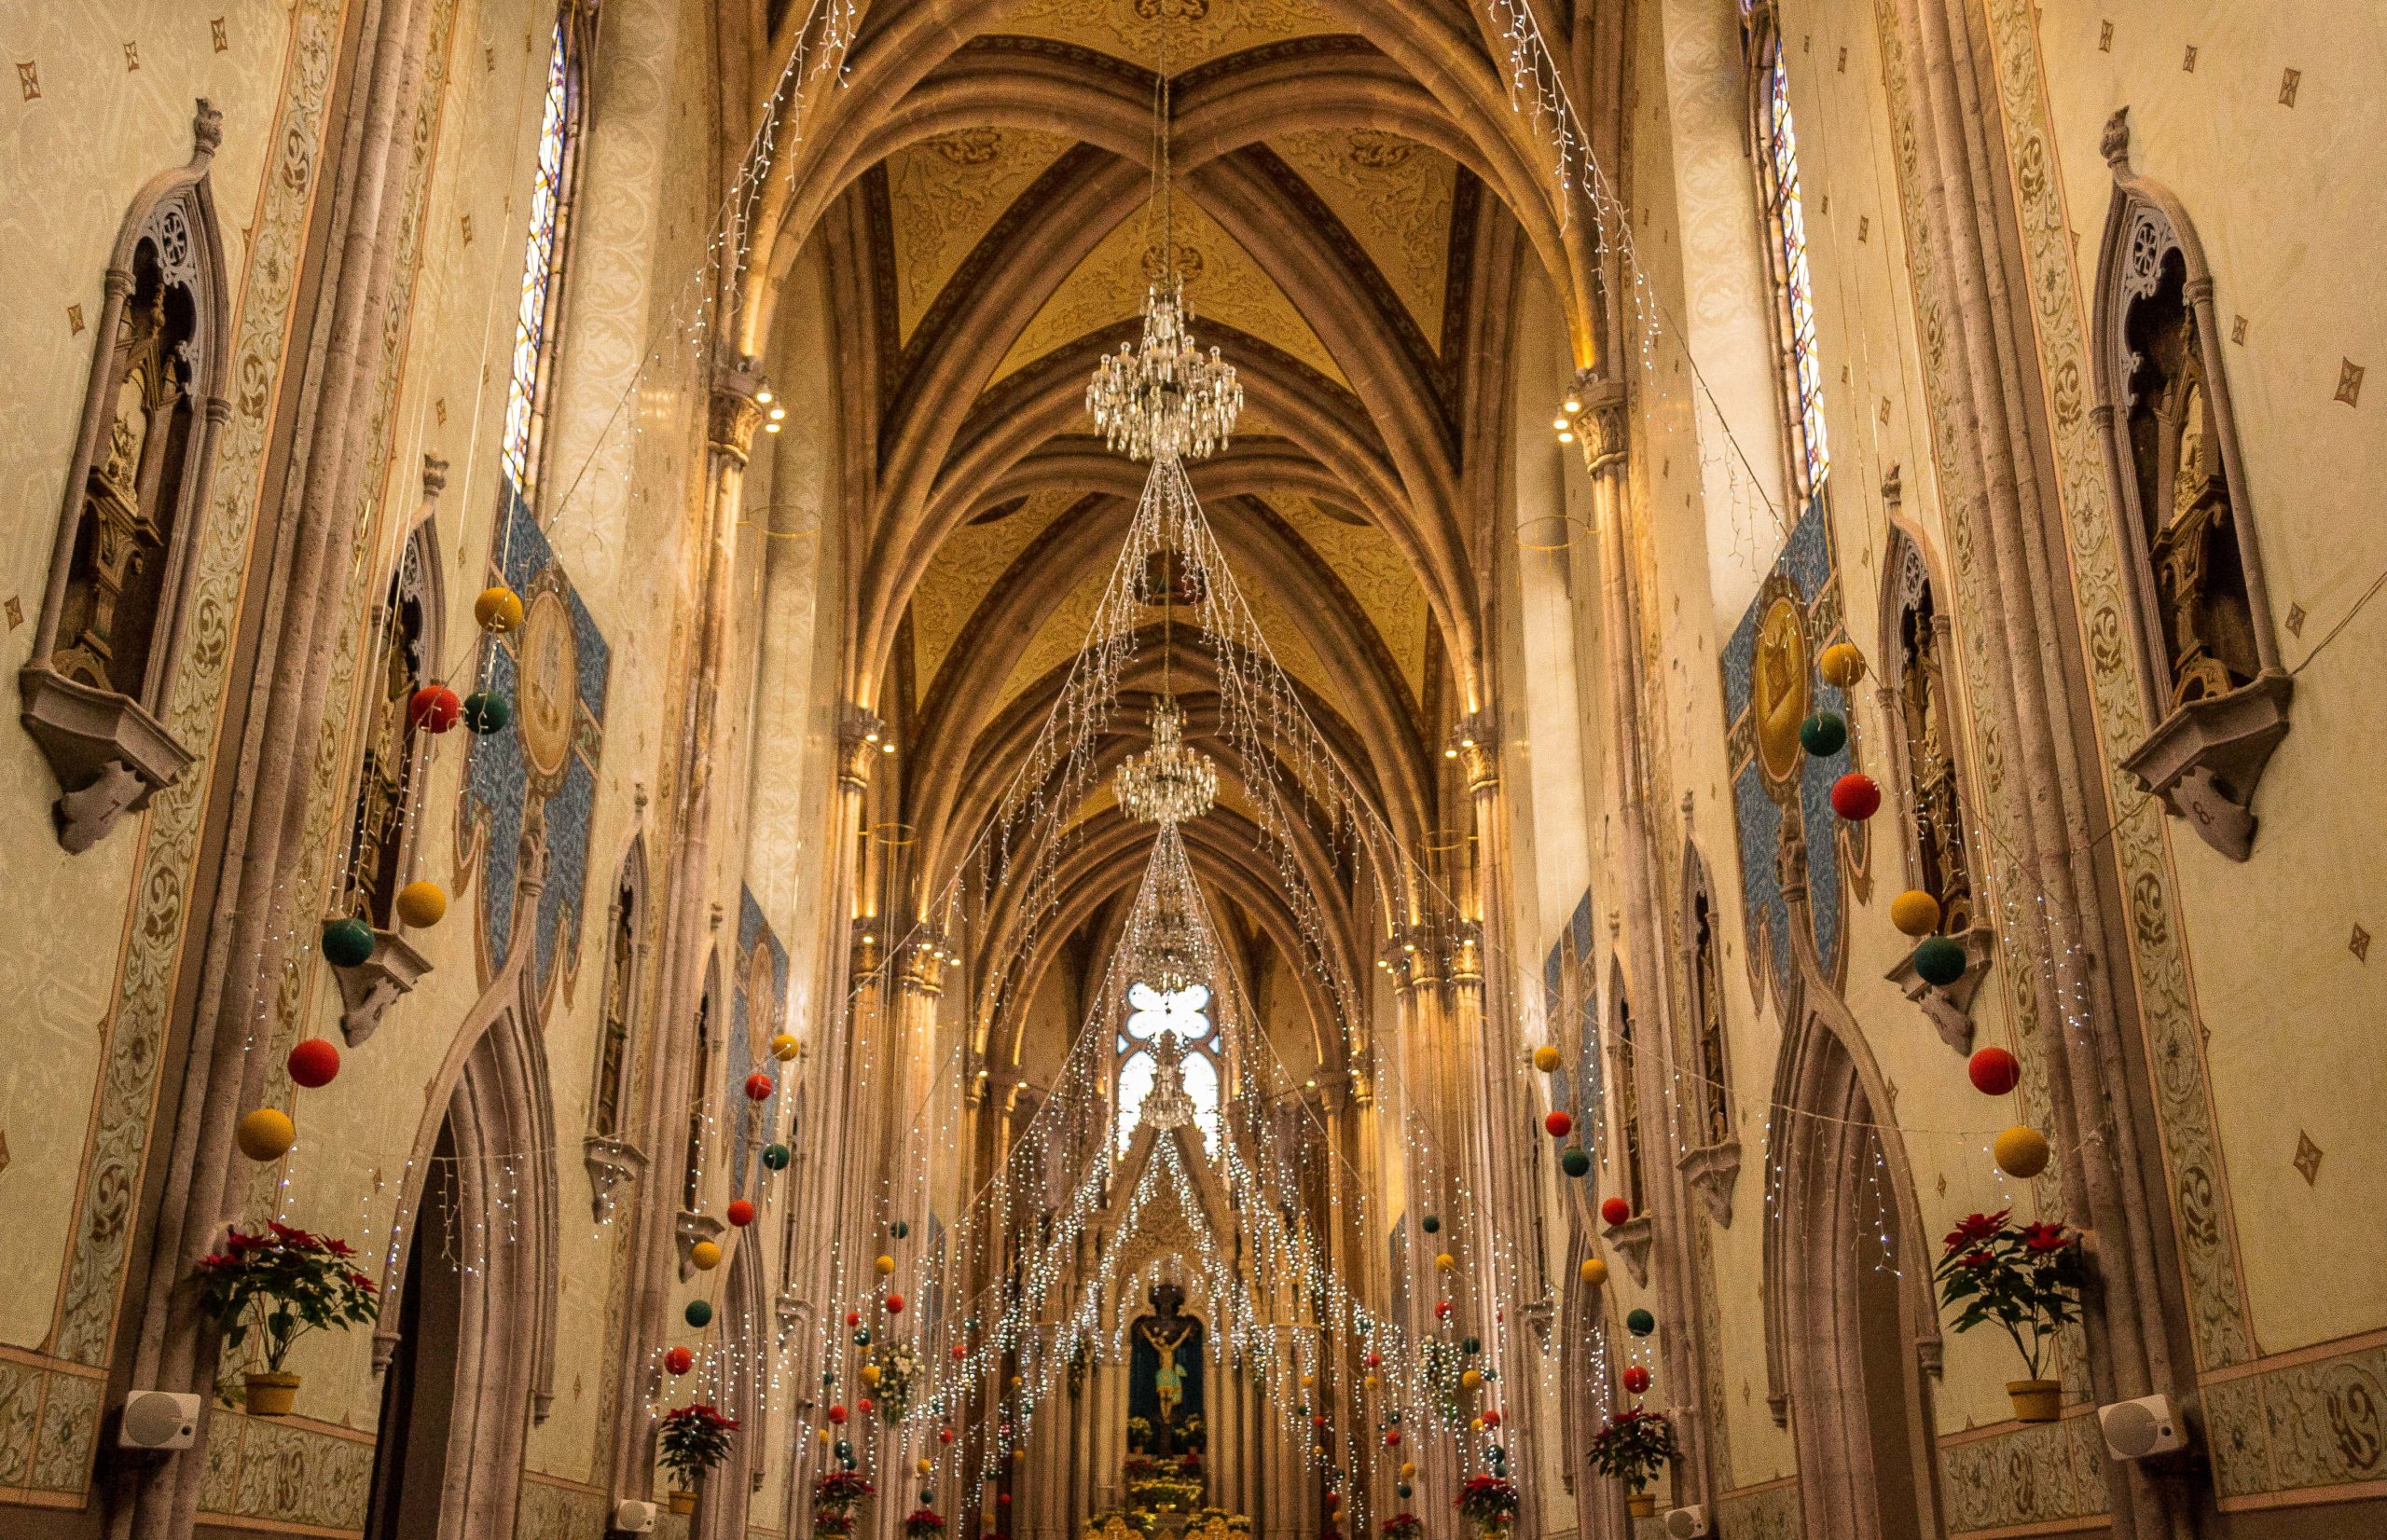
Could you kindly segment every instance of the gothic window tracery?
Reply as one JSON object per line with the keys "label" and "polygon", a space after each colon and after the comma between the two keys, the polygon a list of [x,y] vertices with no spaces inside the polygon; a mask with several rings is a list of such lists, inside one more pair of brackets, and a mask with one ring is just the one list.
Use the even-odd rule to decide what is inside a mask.
{"label": "gothic window tracery", "polygon": [[1831,462],[1795,121],[1789,99],[1789,80],[1771,5],[1743,2],[1745,38],[1751,65],[1752,119],[1768,266],[1775,292],[1778,354],[1783,379],[1782,396],[1795,482],[1802,501],[1819,494],[1828,477]]}
{"label": "gothic window tracery", "polygon": [[1216,1150],[1222,1080],[1208,987],[1196,983],[1176,992],[1164,992],[1140,982],[1130,984],[1126,997],[1128,1012],[1114,1043],[1119,1061],[1116,1082],[1117,1147],[1124,1151],[1131,1143],[1147,1102],[1163,1080],[1164,1061],[1172,1061],[1206,1146]]}
{"label": "gothic window tracery", "polygon": [[501,461],[512,488],[528,502],[535,493],[551,380],[553,343],[559,325],[580,125],[581,36],[578,7],[570,7],[559,13],[551,36],[530,201],[523,269],[511,358]]}
{"label": "gothic window tracery", "polygon": [[683,1155],[683,1209],[692,1214],[700,1210],[704,1142],[707,1122],[711,1027],[715,988],[709,987],[698,1001],[694,1024]]}

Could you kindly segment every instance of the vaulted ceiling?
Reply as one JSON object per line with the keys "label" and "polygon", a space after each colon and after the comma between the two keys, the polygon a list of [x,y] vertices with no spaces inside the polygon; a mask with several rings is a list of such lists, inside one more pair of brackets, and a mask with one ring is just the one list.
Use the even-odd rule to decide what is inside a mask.
{"label": "vaulted ceiling", "polygon": [[[918,832],[917,902],[976,832],[1065,677],[1113,568],[1146,470],[1106,450],[1083,408],[1095,361],[1133,336],[1146,286],[1166,263],[1149,166],[1165,21],[1177,188],[1171,244],[1202,344],[1219,346],[1240,371],[1249,400],[1232,447],[1194,469],[1194,485],[1270,647],[1393,835],[1417,849],[1448,796],[1441,742],[1453,719],[1483,704],[1489,545],[1505,429],[1509,313],[1524,262],[1538,261],[1566,302],[1580,360],[1592,356],[1593,245],[1581,217],[1565,217],[1549,145],[1507,100],[1508,50],[1488,13],[1451,0],[870,0],[837,82],[807,76],[804,132],[766,188],[760,231],[775,274],[816,248],[828,259],[847,423],[848,690],[894,722],[906,748],[901,819]],[[1088,919],[1134,882],[1141,847],[1106,798],[1080,808]],[[1199,844],[1196,863],[1255,934],[1286,924],[1256,863],[1225,838]],[[1541,23],[1573,69],[1596,52],[1593,26],[1546,4]],[[1198,723],[1203,660],[1181,629],[1175,667]],[[1140,747],[1141,715],[1121,709],[1107,754]],[[1373,946],[1348,911],[1338,944],[1361,960]],[[751,329],[762,336],[770,290],[759,287]]]}

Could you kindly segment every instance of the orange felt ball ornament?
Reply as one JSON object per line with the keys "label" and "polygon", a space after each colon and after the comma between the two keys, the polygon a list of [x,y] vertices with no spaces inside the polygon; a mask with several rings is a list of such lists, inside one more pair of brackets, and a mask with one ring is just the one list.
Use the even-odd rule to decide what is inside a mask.
{"label": "orange felt ball ornament", "polygon": [[1571,1133],[1573,1126],[1572,1117],[1564,1109],[1553,1109],[1542,1120],[1545,1130],[1552,1137],[1564,1138]]}
{"label": "orange felt ball ornament", "polygon": [[1870,777],[1860,772],[1852,771],[1839,778],[1834,784],[1829,794],[1834,812],[1843,819],[1854,822],[1868,820],[1880,807],[1882,796],[1879,785]]}
{"label": "orange felt ball ornament", "polygon": [[752,1224],[755,1217],[755,1211],[752,1203],[745,1200],[734,1200],[726,1206],[725,1217],[733,1227],[743,1228]]}
{"label": "orange felt ball ornament", "polygon": [[287,1063],[292,1080],[298,1086],[312,1089],[327,1085],[336,1078],[340,1065],[340,1055],[336,1046],[324,1038],[310,1038],[296,1044],[289,1053]]}
{"label": "orange felt ball ornament", "polygon": [[2021,1066],[2015,1055],[2002,1047],[1989,1046],[1977,1051],[1968,1061],[1968,1076],[1974,1087],[1983,1094],[1994,1096],[2007,1094],[2018,1087],[2021,1077]]}
{"label": "orange felt ball ornament", "polygon": [[1621,1226],[1630,1219],[1632,1211],[1629,1203],[1621,1197],[1612,1196],[1603,1202],[1600,1211],[1602,1219],[1609,1226]]}
{"label": "orange felt ball ornament", "polygon": [[684,1375],[690,1371],[694,1363],[694,1354],[683,1346],[675,1346],[668,1351],[665,1356],[665,1368],[675,1376]]}

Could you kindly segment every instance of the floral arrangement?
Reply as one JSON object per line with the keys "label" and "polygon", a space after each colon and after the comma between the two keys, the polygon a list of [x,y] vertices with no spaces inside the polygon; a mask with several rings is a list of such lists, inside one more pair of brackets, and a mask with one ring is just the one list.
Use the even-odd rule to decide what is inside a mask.
{"label": "floral arrangement", "polygon": [[878,1370],[876,1385],[876,1409],[885,1424],[891,1426],[901,1423],[908,1409],[914,1389],[922,1369],[917,1346],[910,1339],[898,1339],[880,1343],[874,1352],[870,1363]]}
{"label": "floral arrangement", "polygon": [[2034,1381],[2042,1379],[2050,1345],[2063,1327],[2077,1320],[2086,1271],[2079,1232],[2059,1223],[2016,1224],[2009,1209],[1992,1215],[1971,1214],[1945,1237],[1942,1256],[1934,1272],[1943,1308],[1960,1312],[1951,1326],[1959,1334],[1992,1321],[2004,1328],[2016,1344]]}
{"label": "floral arrangement", "polygon": [[1194,1451],[1203,1451],[1207,1444],[1207,1426],[1205,1419],[1199,1415],[1186,1416],[1178,1425],[1179,1439],[1185,1449]]}
{"label": "floral arrangement", "polygon": [[875,1494],[875,1488],[860,1472],[851,1470],[835,1470],[823,1473],[815,1481],[813,1499],[817,1518],[823,1511],[849,1515],[864,1499]]}
{"label": "floral arrangement", "polygon": [[1131,1457],[1122,1465],[1128,1507],[1138,1513],[1155,1510],[1193,1512],[1199,1505],[1205,1490],[1198,1458],[1191,1455],[1176,1458]]}
{"label": "floral arrangement", "polygon": [[372,1281],[353,1265],[354,1250],[342,1241],[272,1222],[262,1231],[230,1231],[221,1251],[203,1258],[197,1266],[202,1307],[220,1325],[228,1347],[237,1352],[254,1340],[262,1351],[268,1372],[281,1374],[294,1342],[310,1331],[370,1324],[378,1318],[379,1304]]}
{"label": "floral arrangement", "polygon": [[1383,1540],[1419,1540],[1424,1529],[1422,1520],[1413,1513],[1404,1510],[1386,1520],[1382,1528]]}
{"label": "floral arrangement", "polygon": [[673,1472],[686,1487],[693,1488],[705,1472],[720,1464],[728,1453],[731,1434],[739,1424],[709,1404],[696,1404],[671,1410],[662,1417],[658,1442],[663,1464]]}
{"label": "floral arrangement", "polygon": [[1426,1388],[1435,1398],[1444,1418],[1455,1423],[1463,1420],[1460,1399],[1461,1378],[1465,1368],[1464,1355],[1456,1342],[1437,1338],[1426,1341],[1421,1347],[1421,1367]]}
{"label": "floral arrangement", "polygon": [[1504,1478],[1479,1473],[1468,1478],[1455,1503],[1461,1514],[1486,1533],[1504,1530],[1513,1521],[1519,1507],[1518,1492],[1513,1482]]}
{"label": "floral arrangement", "polygon": [[1664,1414],[1647,1410],[1637,1406],[1609,1416],[1599,1432],[1590,1440],[1589,1456],[1603,1474],[1623,1479],[1631,1492],[1641,1493],[1658,1471],[1680,1454],[1672,1425]]}
{"label": "floral arrangement", "polygon": [[943,1532],[945,1526],[941,1516],[929,1507],[921,1506],[906,1516],[903,1521],[903,1530],[908,1540],[930,1540]]}
{"label": "floral arrangement", "polygon": [[1154,1431],[1153,1424],[1150,1419],[1140,1416],[1130,1416],[1126,1424],[1130,1449],[1140,1451],[1148,1449]]}

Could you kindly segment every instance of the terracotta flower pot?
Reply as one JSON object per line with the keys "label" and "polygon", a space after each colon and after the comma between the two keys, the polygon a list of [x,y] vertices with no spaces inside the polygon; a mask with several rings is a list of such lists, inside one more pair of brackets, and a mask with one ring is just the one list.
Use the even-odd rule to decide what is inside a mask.
{"label": "terracotta flower pot", "polygon": [[269,1371],[248,1371],[244,1376],[244,1407],[249,1415],[268,1417],[286,1416],[292,1413],[296,1396],[300,1384],[300,1377],[293,1372]]}
{"label": "terracotta flower pot", "polygon": [[1628,1513],[1635,1518],[1652,1518],[1656,1511],[1656,1498],[1654,1493],[1644,1492],[1635,1492],[1628,1495]]}
{"label": "terracotta flower pot", "polygon": [[2007,1386],[2016,1420],[2026,1423],[2056,1422],[2061,1414],[2061,1385],[2059,1382],[2049,1380],[2021,1380],[2008,1382]]}
{"label": "terracotta flower pot", "polygon": [[697,1507],[697,1492],[674,1489],[668,1492],[669,1510],[674,1515],[692,1515]]}

